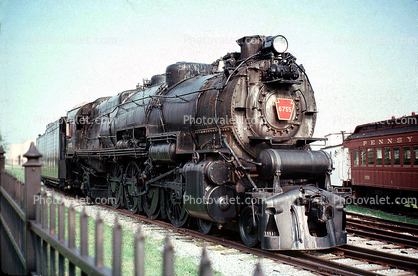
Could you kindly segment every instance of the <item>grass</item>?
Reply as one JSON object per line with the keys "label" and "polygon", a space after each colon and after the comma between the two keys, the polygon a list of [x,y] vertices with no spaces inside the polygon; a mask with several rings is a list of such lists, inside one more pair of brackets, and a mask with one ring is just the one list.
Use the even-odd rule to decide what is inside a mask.
{"label": "grass", "polygon": [[418,225],[418,220],[416,219],[412,219],[401,216],[396,215],[387,213],[379,210],[373,210],[368,208],[362,207],[355,205],[347,205],[346,207],[347,211],[357,212],[358,213],[372,215],[380,218],[387,219],[395,221],[404,222]]}
{"label": "grass", "polygon": [[23,182],[24,182],[24,167],[22,166],[11,166],[9,165],[5,167],[6,171],[10,173],[16,177],[19,180]]}

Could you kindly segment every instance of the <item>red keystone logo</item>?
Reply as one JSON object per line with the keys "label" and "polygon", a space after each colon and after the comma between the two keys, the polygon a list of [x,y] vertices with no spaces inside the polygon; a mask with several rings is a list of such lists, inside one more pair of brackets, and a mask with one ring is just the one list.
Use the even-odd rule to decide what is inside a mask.
{"label": "red keystone logo", "polygon": [[293,100],[291,99],[281,99],[277,98],[276,107],[279,120],[290,120],[293,112],[294,106]]}

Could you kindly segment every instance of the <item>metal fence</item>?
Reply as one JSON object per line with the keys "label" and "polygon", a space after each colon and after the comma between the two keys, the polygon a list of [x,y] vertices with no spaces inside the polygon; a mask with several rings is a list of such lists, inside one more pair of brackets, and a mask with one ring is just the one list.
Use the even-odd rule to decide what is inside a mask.
{"label": "metal fence", "polygon": [[[0,236],[0,265],[2,272],[11,275],[75,275],[77,266],[80,270],[82,275],[122,275],[122,229],[116,217],[113,228],[112,255],[112,268],[105,266],[103,256],[104,250],[103,221],[98,214],[95,223],[95,257],[89,256],[88,251],[88,217],[83,209],[80,215],[80,248],[76,247],[75,210],[71,205],[67,212],[68,222],[65,228],[65,207],[62,201],[57,204],[55,200],[47,200],[47,195],[41,187],[41,164],[39,160],[41,155],[32,143],[27,153],[23,155],[29,160],[24,164],[25,170],[25,183],[21,182],[5,171],[5,160],[3,147],[0,145]],[[134,238],[134,275],[145,275],[145,240],[139,228]],[[167,234],[164,246],[162,275],[174,275],[174,249]],[[199,271],[199,275],[212,275],[212,268],[204,246],[202,253]],[[263,275],[259,263],[254,270],[254,275]],[[69,238],[65,239],[66,230]]]}

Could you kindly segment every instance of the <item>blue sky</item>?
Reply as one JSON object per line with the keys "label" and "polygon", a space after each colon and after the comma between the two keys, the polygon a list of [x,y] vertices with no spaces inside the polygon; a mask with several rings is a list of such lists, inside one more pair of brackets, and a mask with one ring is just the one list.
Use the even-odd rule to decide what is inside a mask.
{"label": "blue sky", "polygon": [[314,89],[319,111],[315,136],[320,137],[332,132],[353,131],[355,125],[418,112],[417,100],[418,88],[418,0],[384,1],[210,1],[206,2],[184,1],[48,1],[0,0],[0,131],[7,143],[18,143],[28,139],[36,139],[37,135],[44,132],[46,124],[58,118],[79,103],[92,101],[99,97],[114,95],[121,91],[133,88],[144,79],[163,72],[168,65],[180,61],[211,63],[228,52],[240,50],[235,40],[247,35],[285,35],[289,42],[289,50],[306,69]]}

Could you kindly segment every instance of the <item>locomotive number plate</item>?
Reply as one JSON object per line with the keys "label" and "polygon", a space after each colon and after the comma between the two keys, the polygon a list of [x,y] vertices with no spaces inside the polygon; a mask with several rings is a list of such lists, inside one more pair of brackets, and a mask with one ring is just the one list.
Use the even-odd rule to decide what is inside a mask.
{"label": "locomotive number plate", "polygon": [[290,120],[294,109],[294,103],[292,99],[281,99],[277,98],[276,107],[277,112],[279,120]]}

